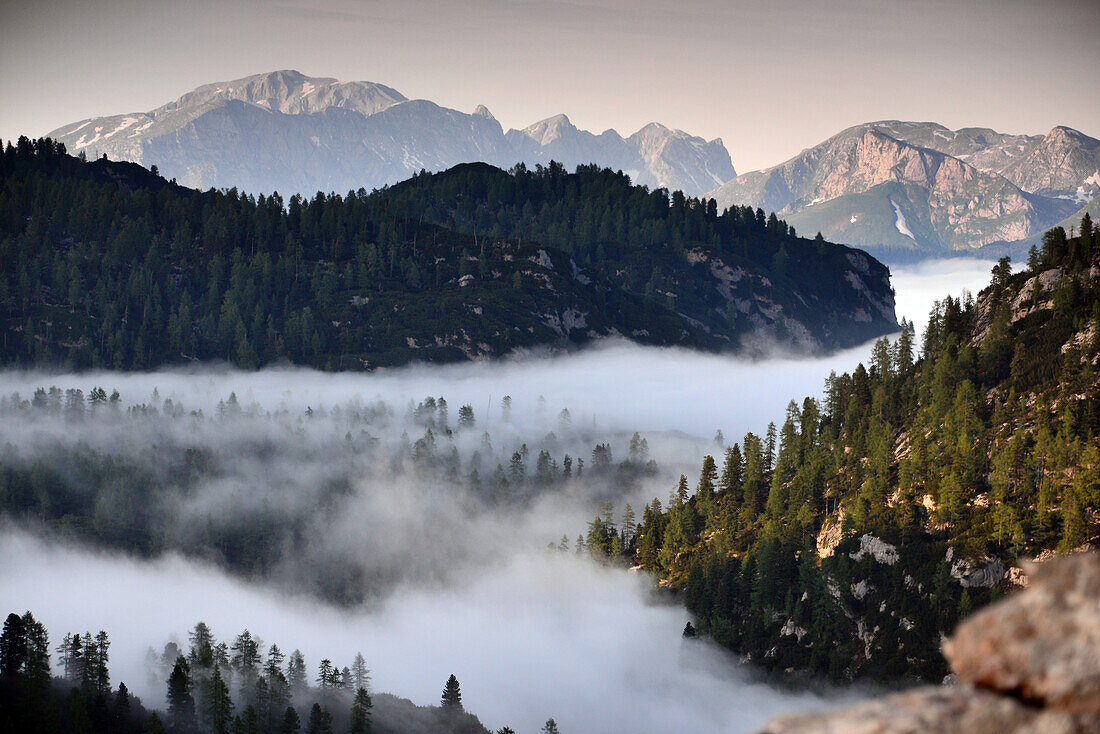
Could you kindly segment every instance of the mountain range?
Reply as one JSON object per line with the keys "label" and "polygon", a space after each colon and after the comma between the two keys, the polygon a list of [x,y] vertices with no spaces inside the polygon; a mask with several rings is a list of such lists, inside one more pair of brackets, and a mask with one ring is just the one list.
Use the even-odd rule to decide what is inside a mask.
{"label": "mountain range", "polygon": [[1010,243],[1030,244],[1038,233],[1062,220],[1078,221],[1085,208],[1096,208],[1100,185],[1100,141],[1061,125],[1045,135],[1009,135],[986,128],[949,129],[940,124],[882,120],[851,127],[775,167],[743,174],[708,193],[720,206],[747,205],[773,211],[801,231],[820,231],[828,238],[876,252],[887,259],[898,260],[943,254],[1023,249]]}
{"label": "mountain range", "polygon": [[625,138],[611,129],[597,135],[575,127],[564,113],[507,133],[483,105],[468,114],[424,100],[409,99],[391,87],[371,82],[310,77],[296,71],[283,70],[202,86],[154,110],[82,120],[54,130],[49,137],[64,143],[69,151],[157,166],[160,172],[186,186],[203,189],[236,187],[253,193],[277,191],[285,195],[379,188],[405,179],[421,170],[440,171],[464,162],[485,162],[507,168],[521,161],[529,166],[557,161],[570,168],[590,162],[628,173],[635,183],[700,195],[737,175],[721,139],[709,141],[653,122]]}
{"label": "mountain range", "polygon": [[775,213],[803,233],[821,232],[827,239],[866,249],[892,262],[955,254],[1020,255],[1049,227],[1078,221],[1085,211],[1100,215],[1100,140],[1060,125],[1044,135],[1006,134],[982,126],[952,130],[936,122],[876,121],[850,127],[777,166],[738,175],[720,138],[710,141],[652,122],[626,138],[612,129],[597,134],[577,128],[564,113],[506,132],[484,105],[467,114],[423,99],[410,99],[391,87],[368,81],[345,82],[283,70],[202,86],[154,110],[88,119],[62,126],[48,134],[71,152],[137,162],[192,188],[235,188],[252,193],[279,191],[282,195],[369,190],[395,184],[422,170],[436,173],[465,162],[483,162],[507,169],[520,162],[531,167],[557,161],[570,170],[589,162],[628,174],[632,183],[716,199],[720,209],[737,204]]}

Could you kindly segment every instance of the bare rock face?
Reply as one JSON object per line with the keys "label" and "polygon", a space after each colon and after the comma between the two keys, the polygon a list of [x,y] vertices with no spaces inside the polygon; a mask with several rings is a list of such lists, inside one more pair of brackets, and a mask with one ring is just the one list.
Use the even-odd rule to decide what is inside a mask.
{"label": "bare rock face", "polygon": [[1058,127],[1046,136],[1005,135],[989,129],[971,128],[953,131],[937,124],[885,120],[851,127],[775,167],[741,174],[708,194],[722,207],[738,204],[773,211],[803,232],[821,231],[827,238],[877,252],[888,250],[937,252],[970,250],[992,243],[1019,241],[1046,229],[1077,210],[1100,191],[1100,141],[1068,128]]}
{"label": "bare rock face", "polygon": [[803,714],[776,719],[764,728],[759,734],[927,734],[933,732],[953,732],[971,734],[1081,734],[1095,730],[1088,728],[1088,722],[1065,712],[1032,709],[1013,699],[988,692],[963,688],[927,687],[878,699],[859,706],[825,714]]}
{"label": "bare rock face", "polygon": [[778,718],[760,731],[764,734],[922,734],[926,732],[954,732],[958,734],[1100,734],[1100,553],[1083,553],[1025,565],[1027,588],[968,617],[944,644],[944,652],[960,685],[952,687],[924,687],[878,699],[850,709]]}
{"label": "bare rock face", "polygon": [[1033,564],[1027,570],[1031,582],[1028,590],[978,612],[960,624],[954,636],[944,643],[944,653],[959,679],[978,686],[1018,697],[1031,704],[1100,718],[1100,554],[1080,554],[1039,565]]}

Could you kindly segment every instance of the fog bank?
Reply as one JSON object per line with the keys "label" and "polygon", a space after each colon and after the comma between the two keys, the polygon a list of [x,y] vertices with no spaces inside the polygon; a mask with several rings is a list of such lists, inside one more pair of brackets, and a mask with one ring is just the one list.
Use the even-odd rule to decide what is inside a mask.
{"label": "fog bank", "polygon": [[[975,295],[989,284],[994,261],[960,257],[925,261],[892,269],[892,282],[896,293],[895,309],[899,323],[903,317],[913,322],[918,336],[923,333],[932,304],[948,295],[958,297],[965,291]],[[1014,269],[1018,270],[1021,265],[1017,264]]]}
{"label": "fog bank", "polygon": [[397,693],[421,705],[436,704],[447,676],[453,672],[461,681],[464,705],[493,730],[509,724],[520,732],[536,732],[547,717],[555,717],[564,732],[741,732],[755,728],[777,713],[836,704],[855,695],[782,692],[752,679],[750,672],[705,640],[686,641],[679,634],[688,616],[678,604],[653,604],[646,578],[554,553],[521,553],[497,571],[477,574],[445,592],[401,591],[378,612],[340,610],[264,587],[237,582],[213,568],[171,556],[150,562],[44,542],[7,525],[0,534],[0,607],[33,611],[50,631],[54,646],[65,632],[104,629],[110,634],[112,685],[124,680],[150,706],[163,706],[163,690],[151,688],[146,673],[147,648],[159,648],[170,639],[186,644],[186,632],[199,620],[207,621],[219,639],[230,639],[244,628],[285,650],[302,649],[312,676],[322,656],[341,666],[349,664],[356,651],[362,651],[372,671],[375,690]]}
{"label": "fog bank", "polygon": [[[489,726],[535,732],[552,715],[566,732],[736,732],[756,728],[772,715],[841,699],[774,690],[709,643],[679,637],[688,616],[680,604],[655,603],[648,578],[542,549],[566,532],[571,542],[604,501],[631,502],[637,513],[654,496],[664,501],[680,472],[696,477],[703,454],[721,451],[712,438],[721,429],[728,444],[781,419],[788,401],[821,395],[829,371],[849,371],[869,356],[871,344],[813,359],[782,353],[756,360],[611,341],[571,354],[441,366],[417,365],[368,373],[326,373],[286,367],[248,373],[211,366],[146,373],[0,372],[0,395],[30,399],[37,387],[121,392],[119,411],[104,406],[76,413],[8,402],[0,423],[0,461],[49,489],[62,488],[70,505],[81,509],[88,534],[128,549],[133,538],[155,537],[146,560],[79,547],[53,533],[44,541],[8,522],[0,526],[0,609],[33,612],[49,627],[54,646],[66,632],[105,629],[111,636],[112,682],[124,681],[152,706],[163,706],[162,693],[144,675],[145,652],[173,638],[182,643],[195,621],[205,620],[222,640],[247,628],[267,642],[305,651],[312,675],[323,656],[343,667],[361,649],[373,671],[376,689],[434,704],[449,673],[459,676],[466,705]],[[896,269],[897,312],[922,327],[933,300],[986,286],[992,262],[959,259]],[[492,471],[527,446],[528,475],[502,495]],[[622,472],[634,430],[648,439],[647,455]],[[551,482],[533,480],[535,459],[544,450],[557,462]],[[610,446],[615,462],[600,475],[592,451],[596,444]],[[566,453],[587,463],[583,478],[563,474]],[[472,405],[476,423],[461,429],[456,420],[461,405]],[[147,525],[112,525],[124,514]],[[354,602],[337,608],[318,597]],[[246,542],[252,553],[233,560]]]}
{"label": "fog bank", "polygon": [[[554,430],[559,410],[569,408],[574,424],[593,426],[603,430],[680,431],[709,440],[720,429],[731,442],[750,430],[761,432],[770,420],[781,421],[788,401],[821,395],[829,371],[847,372],[869,356],[871,343],[819,357],[776,352],[771,358],[753,360],[730,355],[705,354],[676,348],[653,348],[613,339],[576,353],[548,358],[521,355],[498,361],[435,366],[415,365],[366,373],[324,373],[296,368],[270,368],[251,373],[205,367],[149,373],[90,372],[86,373],[0,372],[0,393],[21,392],[25,397],[41,384],[88,390],[94,385],[119,390],[127,402],[146,402],[154,389],[164,398],[209,412],[233,391],[244,405],[255,402],[268,410],[284,409],[299,413],[309,407],[332,406],[356,398],[365,403],[379,398],[398,406],[430,396],[445,396],[455,413],[461,404],[471,404],[483,428],[501,422],[500,401],[507,394],[513,398],[515,412],[542,421],[530,430]],[[968,290],[975,294],[988,283],[993,262],[956,257],[893,269],[897,316],[913,321],[920,336],[933,301]]]}

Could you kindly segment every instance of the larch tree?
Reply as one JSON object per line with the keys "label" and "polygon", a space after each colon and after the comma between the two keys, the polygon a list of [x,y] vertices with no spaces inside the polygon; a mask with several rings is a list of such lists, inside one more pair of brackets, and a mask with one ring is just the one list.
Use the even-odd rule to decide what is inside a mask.
{"label": "larch tree", "polygon": [[366,666],[365,659],[361,652],[357,652],[353,660],[351,671],[355,690],[364,689],[369,693],[371,680],[370,671]]}

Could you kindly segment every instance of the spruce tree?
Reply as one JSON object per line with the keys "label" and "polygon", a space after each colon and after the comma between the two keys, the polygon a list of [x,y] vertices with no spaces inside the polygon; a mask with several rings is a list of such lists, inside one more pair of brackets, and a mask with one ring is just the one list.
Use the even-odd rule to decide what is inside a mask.
{"label": "spruce tree", "polygon": [[306,734],[333,734],[332,718],[330,713],[315,702],[312,707],[309,719],[307,723]]}
{"label": "spruce tree", "polygon": [[215,664],[211,678],[204,687],[203,706],[203,720],[214,734],[226,734],[229,730],[232,720],[233,703],[230,697],[228,688],[221,675],[219,664]]}
{"label": "spruce tree", "polygon": [[186,658],[180,655],[175,662],[167,684],[167,694],[169,722],[173,729],[183,732],[189,732],[194,728],[195,720],[195,704],[191,691],[190,667]]}
{"label": "spruce tree", "polygon": [[368,734],[371,730],[371,715],[372,701],[366,689],[360,686],[357,691],[354,698],[351,710],[351,723],[350,730],[351,734]]}
{"label": "spruce tree", "polygon": [[278,730],[279,734],[295,734],[300,731],[301,726],[299,717],[294,706],[287,706],[281,723]]}
{"label": "spruce tree", "polygon": [[23,617],[25,636],[25,657],[23,665],[25,679],[36,686],[45,687],[50,683],[50,654],[47,629],[34,618],[31,612],[27,611]]}
{"label": "spruce tree", "polygon": [[20,614],[10,613],[4,623],[2,635],[0,635],[0,674],[11,679],[21,674],[26,654],[26,635],[24,621]]}
{"label": "spruce tree", "polygon": [[444,709],[461,711],[462,707],[460,685],[455,675],[451,674],[446,683],[442,694],[441,705]]}

